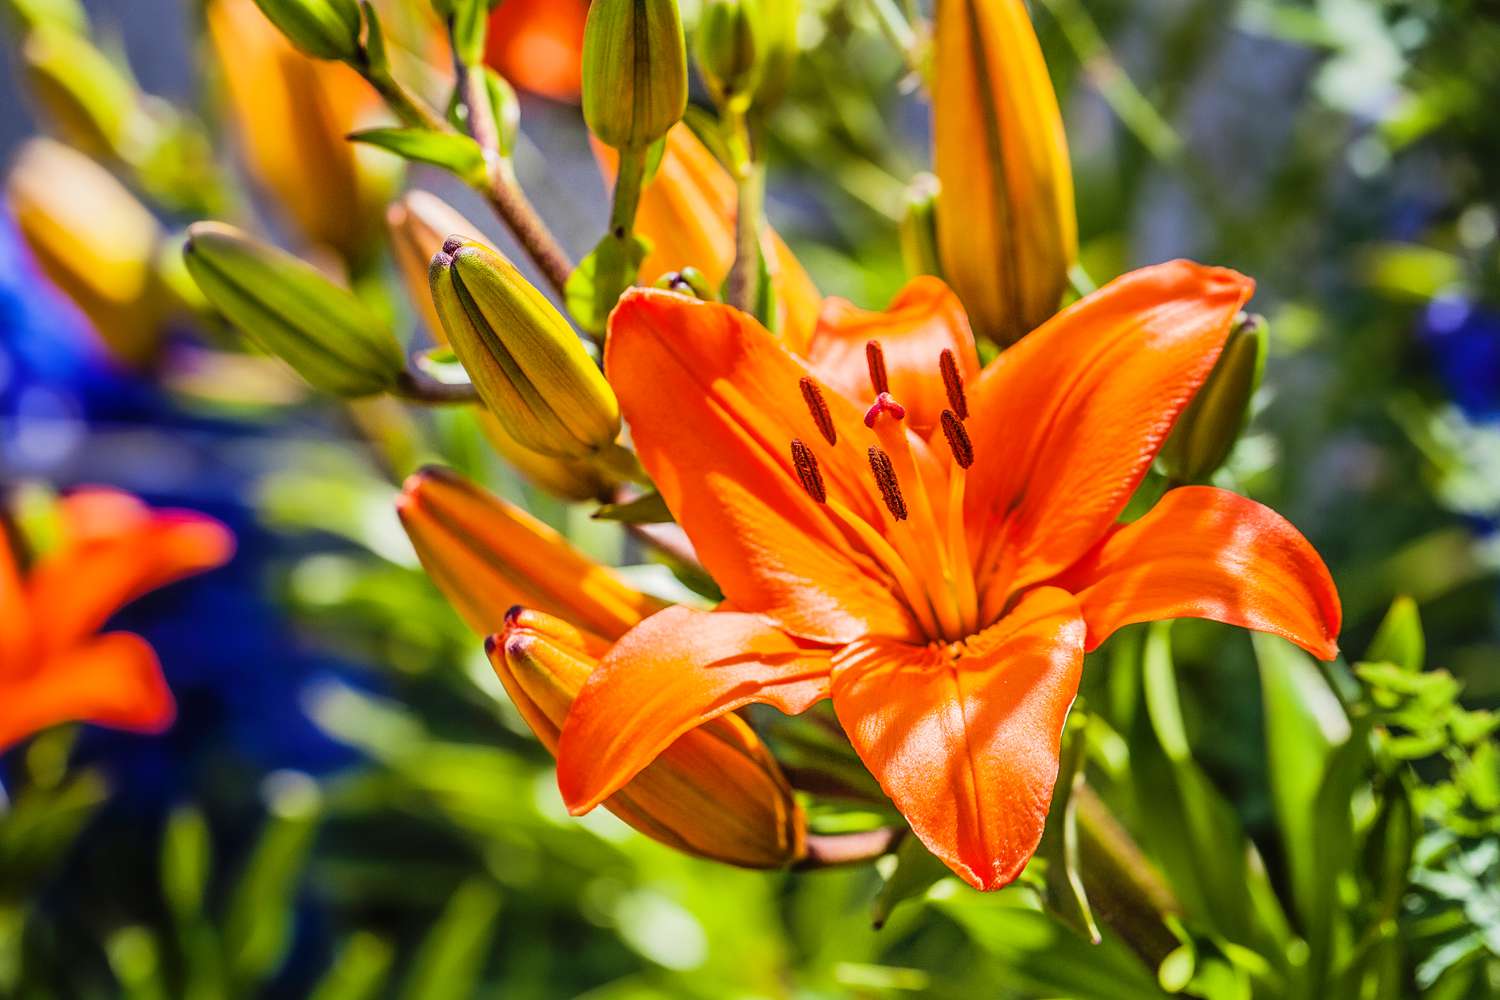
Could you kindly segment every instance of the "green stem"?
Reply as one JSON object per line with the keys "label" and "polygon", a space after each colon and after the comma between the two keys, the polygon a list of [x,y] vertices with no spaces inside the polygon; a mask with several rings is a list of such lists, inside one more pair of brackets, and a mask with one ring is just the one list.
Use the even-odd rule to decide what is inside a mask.
{"label": "green stem", "polygon": [[392,394],[407,401],[432,405],[472,404],[478,402],[479,398],[472,383],[450,383],[442,382],[420,371],[408,370],[399,375]]}
{"label": "green stem", "polygon": [[1163,918],[1181,912],[1181,905],[1148,858],[1088,784],[1079,784],[1072,793],[1078,831],[1079,871],[1091,909],[1100,920],[1154,969],[1179,943]]}
{"label": "green stem", "polygon": [[752,314],[759,296],[760,258],[760,242],[764,211],[765,175],[763,166],[754,160],[752,143],[744,111],[728,108],[725,113],[731,162],[737,186],[736,255],[726,283],[725,296],[727,303]]}
{"label": "green stem", "polygon": [[443,132],[453,130],[433,109],[397,80],[385,69],[364,65],[355,67],[377,92],[396,116],[405,126]]}

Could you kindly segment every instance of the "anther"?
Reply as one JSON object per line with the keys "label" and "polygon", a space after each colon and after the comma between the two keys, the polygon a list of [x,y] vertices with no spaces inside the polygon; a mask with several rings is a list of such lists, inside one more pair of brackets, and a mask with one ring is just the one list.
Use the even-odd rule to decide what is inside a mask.
{"label": "anther", "polygon": [[940,420],[942,428],[951,452],[960,468],[967,469],[973,464],[975,455],[972,442],[961,420],[950,410],[943,410]]}
{"label": "anther", "polygon": [[958,366],[956,356],[951,349],[944,349],[940,356],[940,368],[950,406],[959,420],[967,419],[969,413],[963,381]]}
{"label": "anther", "polygon": [[875,401],[868,409],[864,417],[864,422],[866,426],[873,429],[880,415],[886,414],[898,421],[904,419],[906,412],[905,408],[900,404],[887,392],[880,392]]}
{"label": "anther", "polygon": [[803,377],[799,384],[806,405],[817,428],[829,445],[837,444],[837,434],[828,405],[819,387],[811,377]]}
{"label": "anther", "polygon": [[878,341],[871,340],[866,343],[866,356],[870,379],[873,389],[877,395],[889,392],[889,386],[885,360],[882,348]]}
{"label": "anther", "polygon": [[871,469],[885,505],[893,517],[898,521],[905,520],[909,514],[890,457],[879,447],[870,447],[868,454]]}
{"label": "anther", "polygon": [[827,497],[825,485],[815,455],[800,439],[792,439],[791,444],[791,452],[795,470],[801,484],[808,494],[817,502],[821,504],[826,502]]}

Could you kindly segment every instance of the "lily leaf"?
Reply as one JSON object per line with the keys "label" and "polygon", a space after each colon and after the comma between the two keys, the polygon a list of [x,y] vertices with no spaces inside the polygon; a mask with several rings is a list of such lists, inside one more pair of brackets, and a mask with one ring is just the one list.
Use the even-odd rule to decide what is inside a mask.
{"label": "lily leaf", "polygon": [[349,134],[348,140],[382,148],[412,162],[426,163],[448,170],[468,183],[482,182],[486,175],[487,165],[483,150],[473,139],[456,133],[440,132],[416,128],[376,128]]}
{"label": "lily leaf", "polygon": [[591,515],[595,519],[630,524],[668,523],[675,520],[660,493],[653,490],[629,501],[602,505]]}
{"label": "lily leaf", "polygon": [[877,929],[882,928],[898,905],[923,894],[933,885],[951,874],[945,865],[929,852],[917,837],[908,834],[901,841],[895,853],[895,867],[886,879],[871,908],[871,924]]}
{"label": "lily leaf", "polygon": [[1380,625],[1364,657],[1366,661],[1394,663],[1411,673],[1422,672],[1425,662],[1425,638],[1416,602],[1409,597],[1402,596],[1394,601]]}
{"label": "lily leaf", "polygon": [[650,249],[650,243],[641,236],[632,234],[624,240],[608,233],[577,266],[569,277],[566,288],[566,303],[570,314],[582,329],[597,337],[603,333],[609,315],[622,293],[634,283],[640,267]]}

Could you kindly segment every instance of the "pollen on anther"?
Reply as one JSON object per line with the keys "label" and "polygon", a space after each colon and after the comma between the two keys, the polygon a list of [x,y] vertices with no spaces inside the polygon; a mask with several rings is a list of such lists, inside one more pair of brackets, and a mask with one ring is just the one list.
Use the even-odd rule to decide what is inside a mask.
{"label": "pollen on anther", "polygon": [[953,411],[960,420],[967,419],[969,414],[963,379],[958,367],[956,356],[951,349],[944,349],[940,356],[940,368],[950,406]]}
{"label": "pollen on anther", "polygon": [[972,442],[961,420],[950,410],[943,410],[940,420],[945,437],[956,462],[963,470],[972,466],[975,456]]}
{"label": "pollen on anther", "polygon": [[890,458],[880,447],[870,447],[868,454],[871,469],[885,505],[895,520],[899,521],[907,519],[908,511]]}
{"label": "pollen on anther", "polygon": [[817,383],[810,377],[803,377],[799,383],[803,398],[817,428],[829,445],[837,444],[837,434],[828,405]]}
{"label": "pollen on anther", "polygon": [[877,340],[869,340],[866,345],[866,357],[870,380],[874,391],[877,395],[889,392],[889,385],[883,349]]}
{"label": "pollen on anther", "polygon": [[792,439],[791,444],[791,452],[795,471],[801,484],[808,494],[818,503],[825,503],[827,498],[825,486],[816,457],[808,447],[800,439]]}

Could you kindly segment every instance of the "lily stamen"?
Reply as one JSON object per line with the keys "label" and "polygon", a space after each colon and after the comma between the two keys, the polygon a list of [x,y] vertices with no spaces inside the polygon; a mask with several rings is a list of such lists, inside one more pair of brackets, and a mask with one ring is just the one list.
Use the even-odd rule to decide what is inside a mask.
{"label": "lily stamen", "polygon": [[827,494],[825,484],[816,457],[808,446],[799,439],[793,439],[790,445],[794,468],[800,483],[806,491],[818,504],[827,503]]}
{"label": "lily stamen", "polygon": [[837,433],[829,408],[820,388],[811,377],[802,377],[799,382],[801,392],[810,414],[820,433],[830,446],[837,444]]}
{"label": "lily stamen", "polygon": [[967,469],[973,464],[975,456],[972,442],[960,418],[950,410],[943,410],[940,419],[942,430],[956,462],[961,469]]}
{"label": "lily stamen", "polygon": [[951,408],[959,420],[966,420],[969,415],[968,406],[962,376],[959,369],[955,353],[950,349],[944,349],[940,356],[940,369],[946,392]]}
{"label": "lily stamen", "polygon": [[883,348],[877,340],[869,340],[866,345],[866,359],[870,379],[873,389],[877,396],[889,393],[889,384]]}
{"label": "lily stamen", "polygon": [[905,521],[908,516],[908,510],[889,455],[878,447],[871,446],[868,452],[870,466],[885,505],[893,517],[898,521]]}

